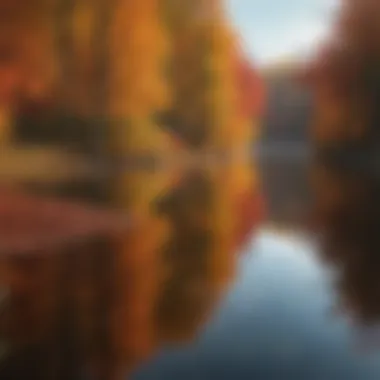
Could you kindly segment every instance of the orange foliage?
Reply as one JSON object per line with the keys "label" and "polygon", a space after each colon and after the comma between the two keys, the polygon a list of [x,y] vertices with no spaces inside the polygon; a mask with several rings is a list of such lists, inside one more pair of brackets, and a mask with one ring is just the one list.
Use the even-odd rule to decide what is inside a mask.
{"label": "orange foliage", "polygon": [[168,14],[167,21],[171,35],[172,48],[171,61],[171,83],[173,99],[172,107],[169,111],[169,127],[177,132],[190,147],[197,148],[231,150],[251,141],[248,125],[257,116],[261,109],[262,87],[257,76],[240,53],[238,46],[238,40],[227,20],[220,1],[206,2],[208,1],[188,2],[179,7],[179,3],[166,1]]}
{"label": "orange foliage", "polygon": [[237,83],[239,90],[239,98],[238,102],[241,114],[246,117],[255,118],[262,114],[264,103],[264,85],[257,72],[252,66],[252,65],[247,59],[240,55],[239,54],[236,60]]}

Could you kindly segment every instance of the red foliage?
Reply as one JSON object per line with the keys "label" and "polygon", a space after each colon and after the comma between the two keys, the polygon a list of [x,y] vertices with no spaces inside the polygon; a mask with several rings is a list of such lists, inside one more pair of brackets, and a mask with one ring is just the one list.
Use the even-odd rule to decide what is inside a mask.
{"label": "red foliage", "polygon": [[240,112],[245,116],[253,117],[261,114],[264,107],[264,85],[257,71],[255,70],[247,59],[239,55],[236,61],[236,69],[237,81],[239,92],[239,98]]}

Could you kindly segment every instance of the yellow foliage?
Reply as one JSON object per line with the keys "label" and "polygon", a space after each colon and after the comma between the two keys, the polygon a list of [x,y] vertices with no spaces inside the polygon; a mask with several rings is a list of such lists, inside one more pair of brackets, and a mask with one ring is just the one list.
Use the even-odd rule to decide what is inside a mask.
{"label": "yellow foliage", "polygon": [[110,53],[111,57],[109,71],[110,83],[109,111],[111,119],[119,121],[114,131],[114,142],[119,152],[132,152],[147,149],[152,149],[160,144],[155,140],[160,131],[154,123],[154,117],[168,102],[168,94],[163,72],[166,59],[167,49],[164,32],[159,17],[159,0],[131,1],[124,0],[118,2],[115,10],[110,35]]}
{"label": "yellow foliage", "polygon": [[[221,8],[221,3],[217,1],[210,2],[204,1],[178,3],[167,1],[166,5],[169,9],[168,23],[173,45],[172,58],[172,66],[173,72],[171,85],[173,89],[173,103],[171,111],[175,121],[174,129],[179,129],[181,135],[194,147],[225,149],[230,149],[234,143],[235,129],[239,128],[240,123],[237,106],[236,91],[235,51],[237,47],[236,40]],[[179,7],[186,9],[183,13],[179,15]]]}

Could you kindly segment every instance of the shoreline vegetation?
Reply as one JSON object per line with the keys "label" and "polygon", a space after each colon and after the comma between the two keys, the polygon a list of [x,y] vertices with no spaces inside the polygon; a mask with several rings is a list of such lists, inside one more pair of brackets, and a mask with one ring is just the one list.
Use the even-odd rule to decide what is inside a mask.
{"label": "shoreline vegetation", "polygon": [[[8,26],[9,38],[6,60],[0,61],[0,117],[1,142],[3,146],[25,146],[36,145],[73,149],[82,153],[90,153],[94,159],[102,160],[106,156],[139,156],[146,153],[159,156],[168,154],[184,156],[192,155],[191,151],[216,150],[233,150],[256,139],[263,100],[263,85],[254,66],[246,57],[237,34],[230,24],[222,1],[187,2],[182,8],[173,0],[120,1],[116,3],[100,1],[97,6],[85,0],[74,0],[65,4],[62,0],[30,0],[26,15],[18,5],[7,5],[13,24]],[[64,7],[65,11],[58,17],[54,12],[55,5]],[[102,36],[100,43],[97,38],[100,32]]]}

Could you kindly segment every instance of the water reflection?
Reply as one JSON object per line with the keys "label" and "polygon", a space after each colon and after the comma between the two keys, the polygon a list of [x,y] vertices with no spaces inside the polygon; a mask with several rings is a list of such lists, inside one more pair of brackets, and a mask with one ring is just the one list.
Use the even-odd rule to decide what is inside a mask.
{"label": "water reflection", "polygon": [[253,168],[250,164],[182,172],[158,171],[132,171],[125,173],[116,180],[114,204],[130,216],[132,223],[123,234],[108,233],[101,237],[95,233],[84,241],[77,241],[55,253],[39,250],[12,257],[6,256],[2,261],[2,285],[9,292],[1,321],[2,340],[8,349],[3,361],[2,378],[22,378],[26,376],[33,379],[81,379],[85,376],[108,379],[122,378],[159,352],[165,346],[187,344],[195,338],[212,315],[236,274],[237,253],[254,231],[262,216],[263,208]]}
{"label": "water reflection", "polygon": [[[272,168],[272,173],[264,172],[266,195],[273,204],[295,203],[296,219],[290,209],[286,219],[273,208],[257,234],[254,234],[239,261],[234,283],[211,318],[203,327],[203,332],[188,346],[167,347],[148,363],[134,371],[133,378],[139,380],[178,378],[185,379],[253,379],[313,379],[317,380],[350,379],[374,380],[380,375],[380,364],[377,352],[373,356],[362,350],[361,342],[368,348],[368,334],[373,341],[377,335],[371,332],[365,335],[363,329],[371,322],[377,322],[377,245],[376,228],[379,223],[377,205],[378,184],[373,177],[359,176],[342,167],[317,161],[309,166],[295,162],[266,163],[265,169]],[[296,179],[297,168],[303,167],[305,176],[298,175],[299,182],[294,181],[291,186],[303,196],[294,196],[291,191],[281,193],[281,182],[275,173],[280,173],[283,167],[288,167]],[[298,210],[302,210],[304,224],[300,223]],[[335,312],[343,299],[345,308]],[[312,180],[307,189],[306,182]],[[278,224],[285,228],[278,229]]]}
{"label": "water reflection", "polygon": [[374,324],[380,322],[380,308],[379,301],[380,291],[379,282],[380,258],[378,254],[380,247],[380,239],[378,231],[380,224],[380,203],[379,199],[380,189],[379,177],[374,172],[354,170],[350,167],[325,162],[319,164],[315,169],[315,183],[316,197],[315,212],[317,225],[322,233],[322,242],[321,253],[332,265],[338,269],[338,281],[337,285],[341,294],[343,309],[351,315],[358,324]]}
{"label": "water reflection", "polygon": [[[159,201],[157,206],[160,213],[170,221],[171,235],[162,251],[168,270],[168,274],[157,309],[157,318],[164,341],[173,342],[186,341],[192,338],[202,325],[235,274],[236,251],[243,243],[260,218],[260,206],[257,192],[250,186],[236,189],[233,174],[221,184],[222,173],[194,171],[183,177],[178,186]],[[241,191],[250,203],[244,205],[250,212],[248,220],[236,201],[241,200]]]}
{"label": "water reflection", "polygon": [[[380,316],[378,304],[378,250],[380,246],[377,230],[380,220],[379,179],[369,171],[361,171],[335,161],[318,159],[312,162],[282,161],[261,162],[261,172],[253,164],[228,164],[182,170],[130,170],[113,179],[112,203],[131,219],[124,233],[92,225],[82,238],[56,250],[54,243],[48,251],[36,243],[33,250],[14,256],[3,256],[0,267],[2,288],[6,292],[1,311],[1,338],[5,348],[0,375],[5,379],[22,379],[26,374],[33,379],[112,379],[129,377],[136,380],[185,379],[251,379],[376,380],[380,373],[377,349],[371,354],[360,349],[376,342],[376,334],[368,327],[377,326]],[[76,221],[66,216],[59,235],[89,225],[87,217],[75,211]]]}
{"label": "water reflection", "polygon": [[267,222],[278,227],[293,228],[304,228],[307,222],[307,215],[311,200],[310,197],[310,184],[309,177],[310,163],[306,156],[296,157],[289,156],[285,154],[283,159],[273,156],[266,157],[260,160],[260,178],[262,185],[267,211]]}

